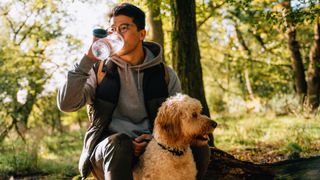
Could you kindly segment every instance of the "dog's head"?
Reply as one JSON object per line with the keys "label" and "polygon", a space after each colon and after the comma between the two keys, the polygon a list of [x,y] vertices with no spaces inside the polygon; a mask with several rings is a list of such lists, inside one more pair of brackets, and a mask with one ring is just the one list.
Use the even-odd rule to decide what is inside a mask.
{"label": "dog's head", "polygon": [[169,98],[165,101],[159,109],[154,125],[154,137],[160,139],[170,145],[175,145],[179,144],[184,145],[188,145],[192,142],[197,142],[198,145],[207,143],[208,139],[208,134],[212,132],[217,125],[218,124],[206,116],[201,114],[202,108],[200,101],[183,94],[176,94],[178,95]]}

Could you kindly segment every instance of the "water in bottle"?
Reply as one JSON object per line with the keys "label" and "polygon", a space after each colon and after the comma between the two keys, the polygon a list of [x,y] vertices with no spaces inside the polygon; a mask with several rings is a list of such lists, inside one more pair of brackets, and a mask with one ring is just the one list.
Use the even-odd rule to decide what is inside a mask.
{"label": "water in bottle", "polygon": [[92,50],[93,54],[96,58],[100,60],[104,60],[111,56],[115,54],[122,49],[124,45],[124,41],[122,37],[122,36],[115,32],[114,33],[107,35],[105,35],[107,36],[96,41],[92,44]]}

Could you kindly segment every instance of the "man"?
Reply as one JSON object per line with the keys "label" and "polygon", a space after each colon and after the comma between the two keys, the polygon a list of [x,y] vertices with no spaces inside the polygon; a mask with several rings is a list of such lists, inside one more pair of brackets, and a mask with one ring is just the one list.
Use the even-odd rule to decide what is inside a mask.
{"label": "man", "polygon": [[[143,152],[152,136],[153,124],[157,111],[161,104],[168,97],[174,95],[181,90],[180,82],[174,71],[170,68],[164,65],[162,61],[162,49],[158,44],[151,42],[143,42],[146,35],[145,24],[145,13],[137,7],[131,4],[123,3],[113,8],[110,14],[110,26],[108,29],[108,33],[118,32],[124,39],[124,47],[115,55],[110,58],[105,65],[101,64],[93,55],[90,48],[87,53],[75,67],[74,70],[68,72],[67,80],[63,87],[59,90],[57,99],[60,110],[68,112],[75,111],[87,104],[89,105],[89,117],[91,124],[85,136],[83,149],[79,163],[79,169],[83,178],[86,178],[91,171],[97,179],[128,180],[132,180],[132,169],[138,158]],[[208,146],[203,147],[194,147],[193,151],[199,173],[198,178],[202,177],[208,165],[209,153]],[[97,74],[101,71],[102,65],[105,73],[103,79],[98,82]]]}

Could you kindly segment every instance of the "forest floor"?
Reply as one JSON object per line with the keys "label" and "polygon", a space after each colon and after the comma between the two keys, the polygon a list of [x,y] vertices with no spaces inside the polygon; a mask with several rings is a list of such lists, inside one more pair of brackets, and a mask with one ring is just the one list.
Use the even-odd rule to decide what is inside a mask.
{"label": "forest floor", "polygon": [[276,116],[271,114],[263,115],[229,116],[219,117],[215,119],[218,123],[218,126],[214,132],[215,142],[216,147],[231,154],[236,158],[240,160],[249,161],[258,164],[272,163],[290,159],[306,158],[320,155],[320,118],[318,117],[307,118],[294,116]]}
{"label": "forest floor", "polygon": [[260,143],[255,147],[251,148],[247,148],[242,150],[234,149],[227,152],[232,155],[236,158],[240,160],[247,161],[257,164],[270,164],[287,160],[293,160],[303,158],[310,158],[318,156],[320,156],[320,144],[314,145],[313,146],[308,148],[308,153],[300,152],[294,152],[290,154],[277,151],[277,149],[281,149],[281,146],[271,145]]}
{"label": "forest floor", "polygon": [[211,161],[209,165],[208,171],[205,177],[205,180],[219,179],[224,180],[257,179],[261,180],[286,179],[320,179],[320,156],[305,158],[299,158],[280,161],[279,162],[258,164],[245,160],[240,160],[234,157],[233,155],[216,148],[211,148]]}
{"label": "forest floor", "polygon": [[[215,142],[216,147],[229,155],[233,156],[236,159],[228,158],[222,158],[216,155],[210,167],[212,171],[207,179],[234,179],[269,179],[320,179],[320,128],[319,117],[307,117],[309,118],[294,116],[275,116],[271,114],[262,116],[256,115],[242,116],[227,116],[214,119],[218,122],[218,126],[214,132]],[[261,170],[264,169],[274,176],[264,177],[260,175],[265,173]],[[215,162],[223,165],[219,166],[214,164]],[[238,173],[236,176],[232,173]]]}
{"label": "forest floor", "polygon": [[[320,144],[320,127],[319,118],[304,118],[293,116],[247,115],[243,116],[226,116],[214,118],[219,124],[214,133],[216,147],[231,155],[236,159],[245,162],[250,162],[255,165],[268,167],[282,179],[287,179],[301,170],[308,174],[319,173],[313,167],[319,168]],[[78,179],[77,163],[82,147],[82,139],[86,128],[78,129],[66,129],[61,133],[50,133],[44,128],[43,130],[35,129],[29,132],[26,144],[13,136],[0,145],[0,180],[13,178],[16,179]],[[320,177],[314,175],[311,177]]]}

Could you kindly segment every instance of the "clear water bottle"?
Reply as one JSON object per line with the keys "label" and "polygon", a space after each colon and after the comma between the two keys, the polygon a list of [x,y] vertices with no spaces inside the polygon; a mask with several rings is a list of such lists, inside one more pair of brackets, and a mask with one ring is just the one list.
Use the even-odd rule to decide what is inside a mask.
{"label": "clear water bottle", "polygon": [[111,56],[115,54],[122,49],[124,45],[124,41],[122,37],[122,36],[115,32],[111,34],[107,34],[106,30],[102,29],[96,29],[93,31],[93,35],[96,37],[100,38],[99,40],[95,41],[92,45],[92,52],[95,57],[100,60],[104,60]]}

